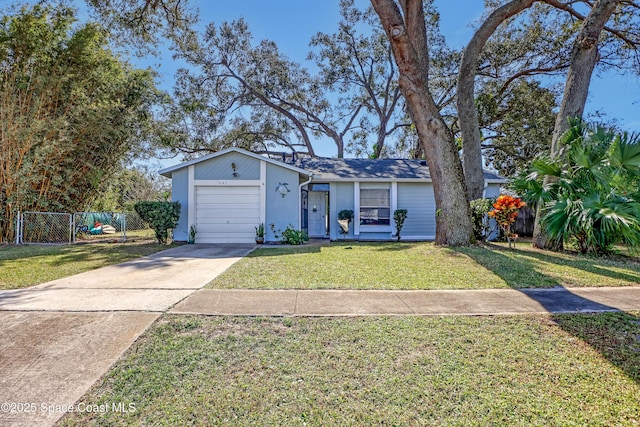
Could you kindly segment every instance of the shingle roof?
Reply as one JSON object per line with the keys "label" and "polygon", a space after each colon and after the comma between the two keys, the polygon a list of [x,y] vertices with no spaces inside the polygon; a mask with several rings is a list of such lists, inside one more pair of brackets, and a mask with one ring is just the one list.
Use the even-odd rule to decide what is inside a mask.
{"label": "shingle roof", "polygon": [[[428,167],[425,160],[395,159],[357,159],[323,158],[318,157],[314,158],[298,158],[293,165],[313,173],[314,181],[325,181],[363,179],[429,180],[431,179]],[[506,182],[505,179],[496,174],[484,171],[485,180]]]}

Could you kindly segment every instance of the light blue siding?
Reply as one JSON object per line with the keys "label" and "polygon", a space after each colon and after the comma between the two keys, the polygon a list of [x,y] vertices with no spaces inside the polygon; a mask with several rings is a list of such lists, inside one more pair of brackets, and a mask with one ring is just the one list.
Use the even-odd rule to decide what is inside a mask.
{"label": "light blue siding", "polygon": [[[497,198],[500,194],[500,184],[488,184],[484,192],[484,198]],[[489,219],[490,230],[492,230],[489,235],[487,240],[492,241],[498,238],[499,235],[498,230],[497,222],[493,219]]]}
{"label": "light blue siding", "polygon": [[359,240],[362,241],[380,241],[382,240],[385,241],[393,239],[390,232],[363,232],[361,231],[359,236]]}
{"label": "light blue siding", "polygon": [[181,211],[179,220],[177,226],[174,230],[174,240],[179,241],[184,241],[188,240],[188,196],[189,192],[188,183],[188,168],[184,168],[172,173],[172,201],[176,201],[181,203]]}
{"label": "light blue siding", "polygon": [[435,221],[435,213],[436,211],[432,183],[398,183],[397,188],[397,209],[407,209],[407,216],[400,236],[404,238],[434,239],[436,226]]}
{"label": "light blue siding", "polygon": [[[299,189],[299,173],[267,163],[266,180],[266,202],[265,241],[276,241],[276,239],[270,225],[274,224],[276,230],[284,231],[288,225],[292,225],[294,229],[299,230],[299,220],[298,213],[301,207]],[[290,192],[283,197],[276,190],[279,183],[287,183]]]}
{"label": "light blue siding", "polygon": [[[248,156],[240,153],[233,152],[196,164],[195,167],[195,180],[260,180],[260,160]],[[237,178],[233,174],[233,163],[236,167]]]}
{"label": "light blue siding", "polygon": [[500,184],[488,184],[486,190],[485,188],[484,197],[487,198],[497,198],[500,194]]}
{"label": "light blue siding", "polygon": [[330,240],[336,240],[345,238],[348,239],[354,239],[354,222],[350,224],[349,232],[346,236],[339,233],[338,217],[338,213],[343,210],[354,210],[354,184],[350,182],[348,183],[330,183]]}

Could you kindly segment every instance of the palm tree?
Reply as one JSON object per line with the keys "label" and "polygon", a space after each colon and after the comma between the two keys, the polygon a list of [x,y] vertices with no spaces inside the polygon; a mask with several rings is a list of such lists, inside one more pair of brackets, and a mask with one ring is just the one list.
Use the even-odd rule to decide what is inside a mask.
{"label": "palm tree", "polygon": [[[582,253],[610,253],[613,244],[621,242],[633,249],[640,248],[640,135],[615,132],[609,129],[592,127],[575,120],[568,131],[561,138],[561,155],[554,162],[547,157],[540,157],[532,163],[529,175],[515,181],[514,187],[524,194],[524,199],[531,203],[543,203],[545,211],[542,222],[550,238],[560,242],[573,242]],[[551,177],[551,183],[545,186],[542,181],[546,176]]]}

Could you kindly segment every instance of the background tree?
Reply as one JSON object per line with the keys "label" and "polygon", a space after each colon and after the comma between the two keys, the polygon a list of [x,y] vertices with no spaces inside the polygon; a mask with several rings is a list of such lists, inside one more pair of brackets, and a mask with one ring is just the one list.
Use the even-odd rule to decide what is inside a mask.
{"label": "background tree", "polygon": [[556,94],[536,81],[522,79],[510,86],[509,90],[502,92],[491,83],[487,83],[481,88],[476,100],[479,122],[483,137],[482,152],[487,165],[495,169],[504,177],[515,177],[527,170],[530,164],[539,154],[548,152],[550,148],[551,136],[555,121]]}
{"label": "background tree", "polygon": [[[196,126],[203,125],[196,134],[215,132],[225,140],[231,130],[228,125],[249,116],[252,122],[257,118],[276,117],[268,121],[267,132],[263,126],[253,137],[259,137],[273,144],[282,144],[288,137],[287,132],[292,130],[296,138],[303,142],[304,154],[315,155],[311,138],[324,136],[335,143],[338,157],[344,157],[346,135],[351,131],[362,105],[331,104],[327,99],[321,83],[305,69],[280,53],[275,43],[265,40],[254,46],[248,27],[242,19],[229,23],[223,23],[220,27],[210,24],[202,38],[191,35],[180,41],[179,56],[199,71],[181,70],[179,77],[179,85],[183,90],[176,92],[182,105],[186,105],[187,121]],[[198,120],[197,115],[208,117],[208,121]]]}
{"label": "background tree", "polygon": [[0,184],[2,240],[11,240],[15,214],[20,210],[72,212],[86,208],[97,195],[98,187],[108,179],[136,142],[144,139],[150,129],[151,107],[159,98],[150,72],[133,69],[113,55],[106,47],[106,34],[95,24],[85,24],[72,31],[73,9],[35,6],[21,8],[11,15],[6,13],[0,21]]}
{"label": "background tree", "polygon": [[135,203],[141,201],[154,201],[167,200],[170,195],[170,182],[166,179],[158,175],[148,167],[141,166],[136,168],[123,168],[111,176],[98,190],[98,195],[91,205],[90,210],[95,212],[110,211],[114,212],[127,211],[133,211]]}
{"label": "background tree", "polygon": [[[199,21],[198,11],[189,0],[85,0],[90,10],[92,18],[103,25],[110,33],[113,41],[120,45],[128,48],[140,55],[151,53],[157,53],[157,48],[163,40],[173,38],[176,33],[190,31],[191,27]],[[52,4],[60,0],[50,0]]]}
{"label": "background tree", "polygon": [[[386,157],[387,139],[402,127],[409,126],[409,122],[403,111],[403,101],[397,81],[398,74],[388,40],[381,28],[374,11],[370,8],[365,11],[355,9],[353,0],[341,0],[340,5],[341,19],[338,32],[334,34],[319,33],[313,37],[310,45],[318,49],[309,53],[309,58],[315,60],[320,70],[320,81],[323,87],[339,96],[338,103],[345,104],[346,110],[353,110],[361,106],[357,129],[351,135],[351,151],[368,153],[373,158]],[[363,28],[370,33],[365,34]]]}

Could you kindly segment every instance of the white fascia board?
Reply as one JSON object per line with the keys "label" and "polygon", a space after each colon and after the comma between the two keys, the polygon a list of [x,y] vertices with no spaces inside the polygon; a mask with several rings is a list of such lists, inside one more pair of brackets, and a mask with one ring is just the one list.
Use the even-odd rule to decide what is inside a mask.
{"label": "white fascia board", "polygon": [[202,162],[233,152],[235,152],[269,163],[297,172],[306,176],[313,175],[308,171],[292,165],[268,158],[268,157],[235,147],[231,147],[217,152],[184,162],[162,169],[157,173],[168,178],[171,178],[172,172]]}
{"label": "white fascia board", "polygon": [[314,175],[314,182],[317,183],[347,182],[349,183],[358,182],[373,182],[380,183],[401,182],[408,182],[419,183],[432,182],[431,179],[417,178],[356,178],[342,178],[324,179],[318,175]]}
{"label": "white fascia board", "polygon": [[[420,178],[350,178],[324,178],[314,174],[314,183],[330,183],[335,182],[340,183],[349,182],[347,183],[357,182],[372,182],[387,183],[391,182],[406,183],[432,183],[432,179]],[[485,179],[485,183],[490,184],[505,184],[510,181],[507,179],[499,179],[494,178],[490,179]]]}

